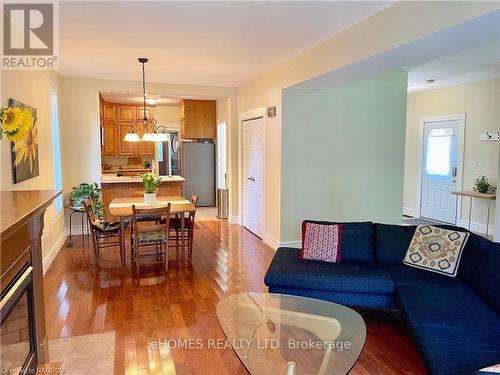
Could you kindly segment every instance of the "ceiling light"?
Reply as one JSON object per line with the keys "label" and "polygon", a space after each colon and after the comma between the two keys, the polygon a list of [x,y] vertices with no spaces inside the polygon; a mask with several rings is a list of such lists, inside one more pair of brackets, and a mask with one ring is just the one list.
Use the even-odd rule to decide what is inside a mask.
{"label": "ceiling light", "polygon": [[144,135],[142,137],[142,141],[150,141],[154,142],[156,141],[155,137],[156,136],[152,133],[147,132],[149,133],[144,133]]}
{"label": "ceiling light", "polygon": [[138,142],[142,140],[136,132],[129,132],[125,135],[124,140],[124,141],[131,142]]}
{"label": "ceiling light", "polygon": [[146,103],[149,105],[156,105],[157,101],[157,99],[155,98],[146,98]]}

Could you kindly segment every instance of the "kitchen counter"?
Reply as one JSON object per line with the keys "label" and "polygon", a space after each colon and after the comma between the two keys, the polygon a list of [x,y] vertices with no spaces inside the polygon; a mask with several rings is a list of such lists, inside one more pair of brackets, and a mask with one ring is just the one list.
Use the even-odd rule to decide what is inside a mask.
{"label": "kitchen counter", "polygon": [[[141,183],[140,177],[136,176],[117,176],[114,174],[102,174],[101,177],[101,184],[122,183]],[[162,180],[162,183],[181,183],[186,182],[184,178],[180,176],[160,176]]]}
{"label": "kitchen counter", "polygon": [[[144,191],[144,187],[139,176],[117,176],[114,174],[103,174],[101,177],[102,197],[104,208],[105,218],[110,220],[109,207],[109,203],[116,198],[122,198],[139,197],[143,195]],[[157,196],[183,196],[183,186],[185,179],[180,176],[159,176],[163,179],[157,190]]]}

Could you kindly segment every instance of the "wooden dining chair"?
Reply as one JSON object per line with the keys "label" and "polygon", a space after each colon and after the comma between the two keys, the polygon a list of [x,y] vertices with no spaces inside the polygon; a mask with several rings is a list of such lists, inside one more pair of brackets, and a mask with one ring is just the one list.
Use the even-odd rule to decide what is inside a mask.
{"label": "wooden dining chair", "polygon": [[[188,247],[188,252],[190,258],[192,255],[193,243],[194,231],[195,217],[196,211],[194,211],[189,213],[189,216],[185,220],[185,235],[187,235]],[[181,229],[182,231],[181,218],[179,217],[171,217],[170,220],[170,230],[173,235],[172,239],[175,239],[175,245],[170,247],[176,247],[178,255],[179,248],[179,244],[181,237]],[[191,198],[191,202],[196,208],[198,203],[199,196],[192,192]]]}
{"label": "wooden dining chair", "polygon": [[[133,231],[132,235],[131,250],[132,261],[135,262],[137,271],[139,271],[140,261],[140,257],[147,257],[156,256],[158,260],[163,255],[165,264],[165,268],[168,269],[168,259],[169,225],[169,220],[147,221],[140,221],[145,217],[160,217],[169,218],[171,206],[169,202],[166,207],[152,208],[139,208],[132,204],[132,225]],[[154,246],[154,250],[145,251],[141,255],[140,247],[152,247]]]}
{"label": "wooden dining chair", "polygon": [[89,224],[96,267],[99,265],[101,257],[101,249],[116,246],[120,247],[121,239],[121,231],[119,222],[110,222],[102,221],[96,218],[93,212],[91,199],[86,199],[84,203],[85,208]]}

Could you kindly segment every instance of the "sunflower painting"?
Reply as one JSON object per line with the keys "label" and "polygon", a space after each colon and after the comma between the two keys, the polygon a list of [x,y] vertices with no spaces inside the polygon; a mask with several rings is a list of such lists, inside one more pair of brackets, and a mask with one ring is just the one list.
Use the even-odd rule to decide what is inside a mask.
{"label": "sunflower painting", "polygon": [[[13,171],[13,182],[18,183],[29,179],[39,175],[38,133],[37,124],[37,113],[36,109],[17,101],[13,99],[9,99],[8,106],[13,110],[8,113],[13,124],[17,122],[19,130],[12,136],[7,133],[8,138],[11,142],[12,169]],[[6,131],[6,119],[3,119],[3,126]]]}

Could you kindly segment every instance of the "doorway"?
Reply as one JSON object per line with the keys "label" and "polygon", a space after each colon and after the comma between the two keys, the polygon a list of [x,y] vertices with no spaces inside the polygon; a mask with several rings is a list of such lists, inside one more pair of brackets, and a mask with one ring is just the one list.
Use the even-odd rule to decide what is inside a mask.
{"label": "doorway", "polygon": [[462,182],[465,114],[421,119],[421,158],[420,187],[418,193],[420,200],[420,217],[452,224],[456,223],[459,210],[459,205],[457,201],[457,196],[450,192],[461,189]]}
{"label": "doorway", "polygon": [[258,236],[262,238],[264,234],[264,211],[265,207],[264,188],[264,166],[265,144],[265,121],[263,116],[261,117],[253,118],[242,121],[242,222],[243,226]]}

